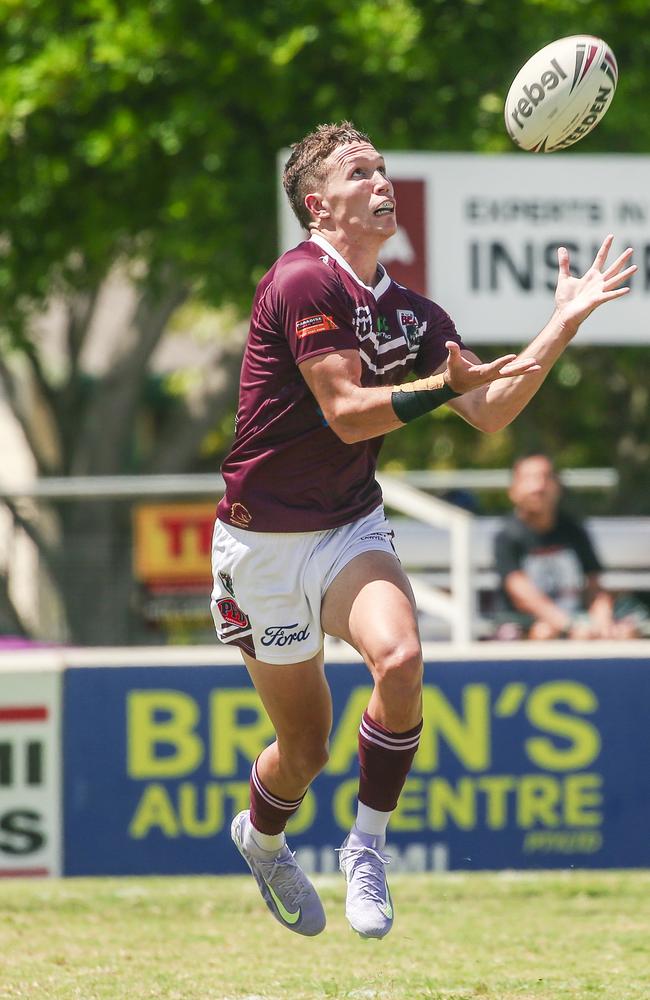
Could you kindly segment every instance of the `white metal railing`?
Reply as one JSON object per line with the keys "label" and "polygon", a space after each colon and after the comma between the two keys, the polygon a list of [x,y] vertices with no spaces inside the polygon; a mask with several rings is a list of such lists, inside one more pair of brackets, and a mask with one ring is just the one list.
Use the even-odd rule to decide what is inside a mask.
{"label": "white metal railing", "polygon": [[[486,490],[503,490],[509,487],[511,479],[511,469],[471,469],[467,470],[416,470],[400,473],[399,476],[415,487],[434,490],[460,488]],[[594,467],[588,468],[565,469],[559,472],[559,477],[563,484],[572,489],[610,489],[618,486],[619,478],[617,469]]]}
{"label": "white metal railing", "polygon": [[[450,531],[450,593],[425,582],[415,575],[410,576],[417,606],[427,614],[441,618],[449,624],[453,643],[466,643],[475,638],[475,626],[478,622],[476,590],[473,583],[471,544],[474,516],[466,510],[423,492],[424,489],[450,489],[455,488],[506,489],[510,480],[510,470],[423,470],[398,474],[381,473],[378,477],[386,505],[422,523]],[[24,498],[51,500],[140,498],[162,496],[219,496],[224,490],[223,478],[216,474],[67,477],[50,477],[10,484],[0,482],[0,497],[14,500]],[[615,469],[569,469],[561,474],[562,481],[573,488],[612,488],[619,481]]]}
{"label": "white metal railing", "polygon": [[[224,488],[223,478],[218,474],[130,475],[113,476],[55,477],[16,481],[0,481],[0,497],[11,499],[26,498],[59,500],[90,498],[104,498],[109,499],[180,494],[217,496]],[[419,470],[389,474],[392,480],[422,489],[443,490],[458,488],[486,490],[503,490],[509,486],[511,473],[508,469],[488,470]],[[573,489],[590,489],[613,488],[619,483],[616,470],[608,468],[584,468],[561,471],[560,476],[563,483]]]}
{"label": "white metal railing", "polygon": [[415,577],[410,578],[417,605],[422,611],[441,617],[450,624],[452,643],[467,643],[473,639],[473,623],[476,618],[476,594],[472,585],[471,538],[473,515],[466,511],[445,501],[427,495],[420,490],[390,475],[380,474],[378,478],[383,494],[385,504],[409,516],[432,526],[449,530],[451,538],[450,553],[450,576],[451,594],[432,586]]}
{"label": "white metal railing", "polygon": [[17,499],[22,498],[60,500],[91,499],[112,499],[178,495],[195,496],[207,495],[211,497],[220,496],[224,490],[224,479],[218,474],[170,474],[164,475],[81,476],[59,477],[48,477],[9,484],[0,481],[0,498]]}

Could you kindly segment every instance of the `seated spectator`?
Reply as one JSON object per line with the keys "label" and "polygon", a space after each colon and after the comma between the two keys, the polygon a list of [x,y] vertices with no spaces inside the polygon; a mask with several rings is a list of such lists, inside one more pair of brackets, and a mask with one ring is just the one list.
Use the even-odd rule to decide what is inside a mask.
{"label": "seated spectator", "polygon": [[601,566],[590,539],[583,525],[560,507],[562,488],[552,462],[546,455],[538,453],[519,459],[514,465],[509,495],[514,509],[495,538],[495,565],[500,578],[500,604],[496,639],[624,639],[637,637],[638,629],[634,617],[617,613],[617,601],[598,583]]}

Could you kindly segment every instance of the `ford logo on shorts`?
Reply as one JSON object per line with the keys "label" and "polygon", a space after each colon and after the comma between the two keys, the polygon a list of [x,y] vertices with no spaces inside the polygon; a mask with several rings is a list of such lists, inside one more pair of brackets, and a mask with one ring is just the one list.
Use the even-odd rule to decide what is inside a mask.
{"label": "ford logo on shorts", "polygon": [[274,645],[280,647],[297,642],[303,641],[308,638],[310,634],[306,626],[298,631],[291,631],[297,629],[299,622],[294,624],[286,625],[273,626],[266,629],[264,635],[261,639],[261,644],[265,646],[270,646]]}

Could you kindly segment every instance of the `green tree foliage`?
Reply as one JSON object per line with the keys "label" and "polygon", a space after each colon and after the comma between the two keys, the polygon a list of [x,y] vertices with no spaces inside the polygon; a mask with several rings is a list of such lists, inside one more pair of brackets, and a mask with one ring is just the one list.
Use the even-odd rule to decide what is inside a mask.
{"label": "green tree foliage", "polygon": [[[205,375],[197,399],[168,380],[158,384],[152,408],[150,360],[180,306],[191,297],[215,307],[233,303],[244,317],[257,281],[276,254],[276,154],[320,121],[351,117],[385,149],[511,151],[501,114],[504,92],[523,59],[555,36],[587,31],[607,37],[622,65],[619,92],[604,122],[589,139],[589,151],[647,152],[650,134],[645,108],[649,30],[645,0],[520,0],[359,0],[272,0],[268,2],[203,0],[6,0],[0,7],[0,379],[33,451],[40,475],[180,470],[198,467],[207,431],[233,411],[239,348],[214,332],[213,370],[225,373],[218,386]],[[640,352],[576,349],[512,429],[477,444],[477,434],[448,415],[418,424],[387,444],[386,460],[438,466],[506,463],[519,448],[535,437],[569,463],[619,465],[626,477],[620,508],[649,511],[648,490],[639,488],[648,459],[648,401]],[[67,591],[68,568],[60,555],[83,521],[89,535],[108,532],[115,562],[105,570],[120,580],[129,574],[118,540],[126,528],[111,505],[94,513],[72,504],[61,518],[56,544],[17,508],[14,515],[42,547],[78,640],[88,639],[89,604]],[[85,360],[102,290],[117,266],[130,274],[138,298],[104,372],[91,372]],[[45,351],[33,319],[55,300],[63,310],[63,336],[55,365]],[[209,460],[214,468],[226,443],[224,433],[208,439],[216,443]],[[115,612],[112,640],[123,637],[124,606]],[[80,589],[87,594],[97,566],[89,559]]]}

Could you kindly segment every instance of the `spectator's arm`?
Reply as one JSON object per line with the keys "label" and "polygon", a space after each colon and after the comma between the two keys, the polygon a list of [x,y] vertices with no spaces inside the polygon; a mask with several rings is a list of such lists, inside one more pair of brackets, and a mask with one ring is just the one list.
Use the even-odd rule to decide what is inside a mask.
{"label": "spectator's arm", "polygon": [[535,585],[527,574],[521,570],[515,570],[505,576],[503,585],[512,603],[518,611],[532,616],[537,620],[545,622],[555,631],[558,636],[568,632],[571,628],[572,622],[569,615]]}
{"label": "spectator's arm", "polygon": [[614,600],[611,594],[601,587],[598,573],[592,573],[587,576],[586,593],[586,599],[589,616],[597,633],[600,638],[615,638],[614,617]]}

